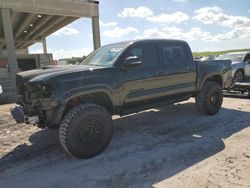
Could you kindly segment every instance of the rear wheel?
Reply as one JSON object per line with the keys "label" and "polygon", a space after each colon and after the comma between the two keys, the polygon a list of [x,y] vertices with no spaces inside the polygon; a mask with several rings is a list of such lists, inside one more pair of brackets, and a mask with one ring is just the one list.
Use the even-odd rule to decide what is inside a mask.
{"label": "rear wheel", "polygon": [[217,82],[211,81],[206,81],[203,86],[203,87],[199,93],[195,96],[196,104],[196,106],[199,112],[206,115],[213,115],[217,113],[220,109],[223,101],[223,95],[221,86]]}
{"label": "rear wheel", "polygon": [[243,70],[238,70],[235,72],[234,79],[236,82],[242,82],[244,79],[244,74]]}
{"label": "rear wheel", "polygon": [[60,125],[58,124],[46,124],[46,127],[50,129],[58,129]]}
{"label": "rear wheel", "polygon": [[62,147],[71,155],[81,159],[88,158],[92,157],[102,152],[106,148],[110,141],[112,137],[113,129],[113,124],[111,116],[107,110],[100,106],[95,104],[80,104],[71,110],[63,119],[60,126],[59,131],[59,136]]}

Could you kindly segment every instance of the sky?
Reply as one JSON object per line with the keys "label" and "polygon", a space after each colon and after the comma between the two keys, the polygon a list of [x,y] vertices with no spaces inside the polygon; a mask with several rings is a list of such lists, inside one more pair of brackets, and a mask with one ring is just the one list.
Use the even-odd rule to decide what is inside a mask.
{"label": "sky", "polygon": [[[100,16],[101,44],[103,45],[121,41],[138,39],[151,38],[179,39],[187,41],[193,51],[213,51],[244,48],[250,48],[250,0],[156,0],[124,0],[120,1],[114,0],[100,0],[99,8]],[[53,53],[54,59],[59,59],[71,57],[81,57],[90,53],[93,49],[92,32],[91,19],[87,18],[81,18],[46,38],[47,41],[48,52]],[[29,49],[30,53],[42,53],[42,45],[38,43],[33,45]]]}

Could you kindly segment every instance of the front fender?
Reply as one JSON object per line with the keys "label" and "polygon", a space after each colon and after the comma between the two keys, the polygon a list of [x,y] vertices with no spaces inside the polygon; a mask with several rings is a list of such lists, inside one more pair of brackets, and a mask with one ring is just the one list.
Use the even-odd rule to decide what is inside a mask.
{"label": "front fender", "polygon": [[118,101],[117,96],[114,91],[110,86],[106,85],[92,85],[90,86],[85,86],[72,89],[69,90],[64,93],[63,94],[60,98],[57,98],[57,106],[47,114],[48,118],[50,124],[59,124],[66,106],[69,101],[74,98],[77,97],[89,94],[102,93],[106,94],[109,98],[113,106],[114,106],[118,105]]}
{"label": "front fender", "polygon": [[60,102],[60,104],[67,104],[69,100],[70,100],[76,97],[88,94],[101,93],[105,93],[110,99],[110,100],[114,106],[115,104],[116,106],[117,100],[115,100],[115,92],[110,86],[106,85],[99,84],[97,85],[85,86],[76,88],[69,90],[62,95],[59,100]]}

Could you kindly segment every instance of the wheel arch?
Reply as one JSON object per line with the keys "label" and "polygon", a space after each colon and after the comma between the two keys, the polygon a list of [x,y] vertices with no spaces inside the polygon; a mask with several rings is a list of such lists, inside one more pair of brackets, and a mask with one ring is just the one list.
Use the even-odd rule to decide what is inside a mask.
{"label": "wheel arch", "polygon": [[198,91],[199,91],[201,90],[203,86],[206,81],[213,81],[219,84],[220,84],[221,87],[223,87],[223,76],[220,74],[210,74],[205,77],[204,78],[200,83],[198,87]]}
{"label": "wheel arch", "polygon": [[96,104],[102,106],[112,115],[116,113],[116,107],[115,109],[116,104],[116,100],[114,98],[115,96],[108,92],[103,90],[94,90],[96,91],[88,92],[80,92],[73,94],[63,98],[57,107],[53,112],[53,118],[49,121],[54,124],[58,124],[62,121],[61,120],[69,111],[80,103],[91,103]]}
{"label": "wheel arch", "polygon": [[100,92],[96,92],[73,96],[67,99],[67,101],[65,105],[65,110],[73,108],[75,106],[80,103],[92,103],[97,104],[101,106],[102,106],[108,110],[110,114],[112,114],[114,113],[114,109],[113,108],[114,104],[109,95],[105,92],[104,92],[98,91]]}
{"label": "wheel arch", "polygon": [[243,76],[245,76],[245,72],[244,68],[240,67],[241,68],[237,68],[234,73],[234,75],[235,75],[237,71],[242,71],[243,72]]}

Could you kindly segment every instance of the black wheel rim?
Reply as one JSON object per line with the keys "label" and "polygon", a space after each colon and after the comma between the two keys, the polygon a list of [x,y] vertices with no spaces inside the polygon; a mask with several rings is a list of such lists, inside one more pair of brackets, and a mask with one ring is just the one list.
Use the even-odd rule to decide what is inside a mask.
{"label": "black wheel rim", "polygon": [[80,125],[79,137],[79,141],[84,144],[89,146],[93,146],[95,145],[102,139],[104,130],[103,131],[103,127],[101,123],[101,122],[95,119],[89,119],[85,121]]}
{"label": "black wheel rim", "polygon": [[243,75],[241,71],[240,71],[236,73],[235,77],[235,81],[238,82],[242,81],[243,79]]}
{"label": "black wheel rim", "polygon": [[217,106],[218,105],[220,96],[219,95],[217,92],[215,92],[211,95],[210,100],[210,102],[212,106]]}

